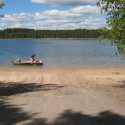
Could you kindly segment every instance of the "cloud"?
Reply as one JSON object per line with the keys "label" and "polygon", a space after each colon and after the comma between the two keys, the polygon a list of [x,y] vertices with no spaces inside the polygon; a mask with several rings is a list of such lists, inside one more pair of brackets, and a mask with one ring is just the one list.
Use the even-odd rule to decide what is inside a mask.
{"label": "cloud", "polygon": [[72,13],[85,14],[100,14],[100,12],[99,8],[95,7],[97,6],[85,5],[87,6],[79,6],[74,8],[70,10]]}
{"label": "cloud", "polygon": [[101,17],[99,9],[95,6],[88,5],[84,6],[79,6],[72,8],[68,10],[60,11],[62,10],[48,10],[40,12],[32,13],[22,13],[9,15],[5,15],[5,17],[4,18],[0,18],[0,27],[1,29],[10,28],[26,28],[43,29],[72,29],[85,28],[94,29],[106,26],[106,21]]}
{"label": "cloud", "polygon": [[71,6],[82,5],[86,5],[90,4],[88,5],[92,4],[91,5],[96,3],[96,1],[94,0],[31,0],[31,2],[40,4],[44,4],[52,6],[56,6],[67,5]]}

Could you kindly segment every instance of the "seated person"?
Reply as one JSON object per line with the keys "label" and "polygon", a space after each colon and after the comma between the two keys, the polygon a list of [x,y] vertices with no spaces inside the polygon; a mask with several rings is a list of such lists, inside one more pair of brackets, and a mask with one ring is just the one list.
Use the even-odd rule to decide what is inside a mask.
{"label": "seated person", "polygon": [[34,53],[31,57],[31,61],[34,62],[35,62],[35,55]]}

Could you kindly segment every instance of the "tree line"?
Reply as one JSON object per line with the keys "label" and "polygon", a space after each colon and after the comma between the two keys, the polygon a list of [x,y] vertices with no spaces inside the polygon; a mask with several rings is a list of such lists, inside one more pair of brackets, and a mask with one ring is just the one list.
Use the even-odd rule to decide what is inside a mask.
{"label": "tree line", "polygon": [[4,39],[23,38],[21,39],[26,38],[98,38],[99,36],[99,29],[90,29],[92,30],[86,29],[82,29],[66,30],[37,30],[33,29],[19,28],[14,28],[12,29],[8,29],[0,30],[0,39]]}

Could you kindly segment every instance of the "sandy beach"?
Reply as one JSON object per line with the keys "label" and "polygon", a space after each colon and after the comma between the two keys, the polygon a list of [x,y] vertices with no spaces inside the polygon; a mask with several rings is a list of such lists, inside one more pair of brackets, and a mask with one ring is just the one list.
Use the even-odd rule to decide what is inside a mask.
{"label": "sandy beach", "polygon": [[0,125],[125,125],[125,67],[113,67],[79,68],[46,69],[34,68],[24,68],[21,67],[17,68],[0,68]]}

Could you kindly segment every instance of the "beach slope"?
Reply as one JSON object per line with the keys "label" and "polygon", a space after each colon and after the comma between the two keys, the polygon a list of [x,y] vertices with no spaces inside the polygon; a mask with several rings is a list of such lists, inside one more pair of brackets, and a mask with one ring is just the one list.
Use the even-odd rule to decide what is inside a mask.
{"label": "beach slope", "polygon": [[4,125],[8,124],[13,125],[65,125],[100,125],[104,124],[115,125],[124,125],[125,123],[125,78],[125,67],[117,67],[83,68],[72,68],[54,69],[24,68],[0,68],[0,124]]}

